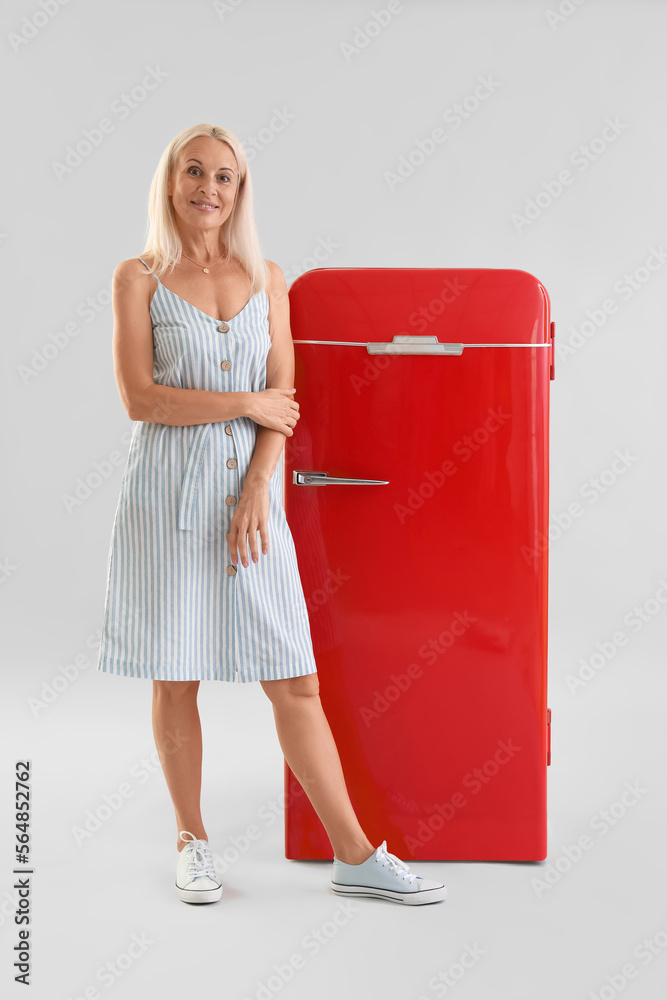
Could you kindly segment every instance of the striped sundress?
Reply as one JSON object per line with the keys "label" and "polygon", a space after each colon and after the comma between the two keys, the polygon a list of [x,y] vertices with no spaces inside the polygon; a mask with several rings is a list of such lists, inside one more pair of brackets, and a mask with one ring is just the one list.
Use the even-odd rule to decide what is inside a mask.
{"label": "striped sundress", "polygon": [[[253,453],[258,425],[247,416],[232,420],[185,426],[135,420],[111,536],[103,621],[97,669],[111,674],[171,681],[200,679],[246,682],[297,676],[316,672],[308,615],[293,539],[283,508],[282,488],[284,459],[282,452],[269,483],[268,554],[263,555],[258,532],[259,562],[253,563],[248,544],[248,568],[231,562],[227,535]],[[255,294],[235,317],[223,322],[206,314],[164,286],[156,276],[157,284],[150,306],[154,356],[154,381],[158,384],[217,391],[259,391],[266,388],[266,358],[271,345],[268,322],[269,299],[265,290]]]}

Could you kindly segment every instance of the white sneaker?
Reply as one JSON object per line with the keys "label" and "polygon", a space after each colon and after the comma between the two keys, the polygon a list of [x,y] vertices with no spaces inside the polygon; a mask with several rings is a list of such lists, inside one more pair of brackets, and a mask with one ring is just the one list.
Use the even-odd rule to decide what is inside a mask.
{"label": "white sneaker", "polygon": [[444,900],[448,894],[444,884],[417,875],[410,870],[408,866],[386,850],[386,839],[367,860],[357,865],[350,865],[334,857],[331,885],[332,890],[341,895],[370,896],[385,898],[408,904],[421,904]]}
{"label": "white sneaker", "polygon": [[188,831],[179,831],[179,838],[187,843],[179,853],[175,882],[179,898],[184,902],[197,903],[215,902],[221,898],[223,887],[215,871],[208,842],[197,838]]}

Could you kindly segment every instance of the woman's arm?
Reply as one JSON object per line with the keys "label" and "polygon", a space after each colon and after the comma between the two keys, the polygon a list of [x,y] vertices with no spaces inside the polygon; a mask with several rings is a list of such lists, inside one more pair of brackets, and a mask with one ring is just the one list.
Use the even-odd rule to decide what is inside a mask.
{"label": "woman's arm", "polygon": [[[270,273],[270,280],[267,292],[269,299],[269,329],[272,345],[267,356],[266,388],[293,388],[295,369],[294,351],[289,320],[289,298],[285,279],[282,271],[276,263],[267,260]],[[286,435],[279,431],[259,425],[253,454],[247,473],[246,480],[268,484],[274,472],[285,443]]]}
{"label": "woman's arm", "polygon": [[[252,458],[247,471],[241,496],[233,514],[227,539],[232,563],[236,566],[239,553],[243,567],[248,567],[248,541],[253,562],[258,562],[259,556],[257,537],[259,531],[262,554],[267,555],[269,551],[268,518],[269,508],[269,483],[285,443],[286,434],[260,425],[257,429],[256,441]],[[267,356],[266,388],[291,388],[295,372],[294,350],[289,322],[289,299],[284,275],[276,263],[267,260],[270,272],[270,280],[267,292],[269,299],[269,326],[272,344]]]}

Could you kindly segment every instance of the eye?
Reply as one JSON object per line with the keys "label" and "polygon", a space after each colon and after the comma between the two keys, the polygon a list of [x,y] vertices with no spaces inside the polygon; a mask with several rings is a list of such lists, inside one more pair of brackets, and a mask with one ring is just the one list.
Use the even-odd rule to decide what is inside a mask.
{"label": "eye", "polygon": [[[224,174],[220,174],[219,176],[218,174],[219,179],[223,179],[231,182],[231,177],[228,175]],[[188,173],[191,173],[191,171],[195,171],[199,172],[201,168],[194,167],[190,167],[192,168],[188,168]]]}

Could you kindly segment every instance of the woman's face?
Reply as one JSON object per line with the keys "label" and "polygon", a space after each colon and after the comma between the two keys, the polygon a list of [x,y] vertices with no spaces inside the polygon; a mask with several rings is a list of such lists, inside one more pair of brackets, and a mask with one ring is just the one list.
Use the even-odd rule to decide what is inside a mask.
{"label": "woman's face", "polygon": [[168,190],[177,219],[185,226],[202,231],[219,227],[229,216],[233,207],[239,180],[238,164],[232,149],[224,142],[208,137],[196,137],[183,148],[169,181]]}

